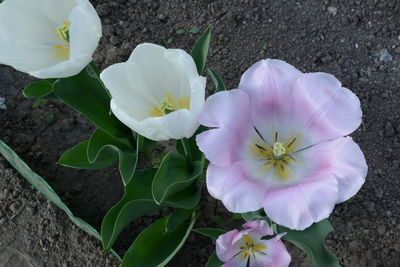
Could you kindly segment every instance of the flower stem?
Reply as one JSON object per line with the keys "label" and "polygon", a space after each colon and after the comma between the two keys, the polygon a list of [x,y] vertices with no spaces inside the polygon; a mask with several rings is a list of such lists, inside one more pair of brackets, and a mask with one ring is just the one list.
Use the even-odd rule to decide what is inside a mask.
{"label": "flower stem", "polygon": [[192,155],[190,147],[189,140],[187,138],[183,138],[179,140],[181,141],[184,151],[184,152],[188,162],[191,163],[192,163]]}

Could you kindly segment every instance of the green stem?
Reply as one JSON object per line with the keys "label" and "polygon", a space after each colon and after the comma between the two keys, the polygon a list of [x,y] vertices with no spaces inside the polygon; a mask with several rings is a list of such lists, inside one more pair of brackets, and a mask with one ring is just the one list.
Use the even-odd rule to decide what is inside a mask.
{"label": "green stem", "polygon": [[192,162],[192,155],[190,147],[189,140],[187,138],[183,138],[179,140],[181,141],[184,151],[184,152],[188,162],[191,164]]}

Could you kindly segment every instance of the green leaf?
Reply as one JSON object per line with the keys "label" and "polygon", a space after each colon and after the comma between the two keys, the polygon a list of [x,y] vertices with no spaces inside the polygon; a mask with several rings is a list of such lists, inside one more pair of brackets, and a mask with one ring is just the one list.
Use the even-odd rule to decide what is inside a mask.
{"label": "green leaf", "polygon": [[277,234],[278,233],[286,232],[287,233],[282,239],[286,240],[292,243],[301,249],[310,257],[311,257],[314,263],[318,267],[335,267],[339,266],[339,262],[337,258],[325,247],[324,242],[326,237],[333,229],[331,225],[328,220],[324,220],[317,223],[315,223],[308,228],[302,231],[295,231],[279,225],[276,225]]}
{"label": "green leaf", "polygon": [[[119,169],[124,185],[128,184],[132,178],[134,174],[136,167],[138,155],[138,150],[131,144],[134,142],[127,138],[117,138],[110,135],[106,132],[101,129],[97,129],[92,135],[87,146],[87,151],[88,161],[91,163],[96,162],[99,157],[104,153],[109,154],[113,152],[117,153],[119,157]],[[138,138],[137,142],[141,142],[140,139],[141,138],[138,134]]]}
{"label": "green leaf", "polygon": [[189,209],[175,209],[169,217],[168,215],[165,232],[170,232],[174,230],[191,216],[193,212],[193,210]]}
{"label": "green leaf", "polygon": [[156,172],[155,168],[154,169],[140,170],[135,172],[134,178],[125,188],[125,193],[122,199],[108,211],[102,222],[101,233],[103,246],[106,250],[110,249],[120,233],[129,223],[144,215],[161,209],[162,207],[157,205],[152,198],[151,189],[152,180]]}
{"label": "green leaf", "polygon": [[220,261],[216,254],[216,252],[213,252],[213,253],[210,257],[205,266],[206,267],[221,267],[224,263]]}
{"label": "green leaf", "polygon": [[[122,199],[108,211],[102,222],[101,231],[102,241],[104,249],[110,249],[120,233],[129,223],[142,216],[149,213],[154,212],[164,207],[156,204],[153,199],[151,189],[152,183],[157,170],[155,169],[147,169],[145,170],[137,170],[134,175],[134,178],[125,186],[125,193]],[[200,189],[195,189],[194,185],[174,195],[165,201],[165,206],[169,206],[186,209],[192,209],[197,206],[200,198]]]}
{"label": "green leaf", "polygon": [[214,92],[226,91],[226,88],[222,79],[218,73],[210,67],[207,67],[207,71],[213,81],[215,86],[215,90]]}
{"label": "green leaf", "polygon": [[87,140],[80,143],[66,151],[62,155],[57,163],[63,166],[74,168],[83,169],[98,169],[106,167],[110,165],[118,159],[118,154],[111,150],[105,151],[98,156],[94,162],[89,162],[87,154],[87,147],[90,140]]}
{"label": "green leaf", "polygon": [[200,200],[201,196],[201,190],[199,186],[195,183],[194,183],[187,188],[179,192],[174,194],[167,198],[164,202],[164,206],[174,207],[175,208],[190,209],[194,209],[198,204]]}
{"label": "green leaf", "polygon": [[192,231],[200,234],[204,236],[209,237],[215,239],[216,239],[221,235],[225,233],[226,233],[226,231],[222,229],[216,228],[195,228],[197,229],[193,229]]}
{"label": "green leaf", "polygon": [[[74,216],[72,212],[51,187],[47,184],[45,180],[31,169],[13,150],[0,140],[0,153],[21,175],[41,193],[50,201],[66,213],[72,222],[78,227],[84,231],[100,240],[101,240],[100,234],[89,224],[83,220],[79,218]],[[121,260],[119,256],[115,251],[111,250],[111,253]]]}
{"label": "green leaf", "polygon": [[46,96],[52,93],[53,92],[53,88],[52,84],[45,80],[39,80],[41,81],[36,81],[29,84],[28,86],[23,89],[23,95],[27,98],[41,98]]}
{"label": "green leaf", "polygon": [[199,75],[202,75],[205,65],[208,53],[209,46],[211,38],[211,26],[208,26],[205,32],[198,39],[193,47],[191,54],[196,64],[197,70]]}
{"label": "green leaf", "polygon": [[157,144],[157,142],[149,139],[142,136],[141,140],[140,138],[140,143],[139,145],[140,149],[145,155],[149,155],[154,149],[154,148]]}
{"label": "green leaf", "polygon": [[110,114],[110,98],[108,93],[100,81],[95,75],[95,71],[91,68],[88,67],[83,70],[77,75],[72,77],[60,79],[54,83],[53,87],[55,95],[62,101],[74,109],[82,114],[100,128],[112,136],[121,137],[125,137],[131,135],[131,131],[117,119],[114,115]]}
{"label": "green leaf", "polygon": [[201,162],[197,161],[193,163],[193,166],[189,164],[185,157],[179,154],[175,153],[169,153],[164,159],[161,164],[156,174],[152,185],[152,189],[153,197],[157,204],[161,204],[170,196],[187,187],[193,183],[200,175],[204,166]]}
{"label": "green leaf", "polygon": [[195,222],[195,214],[193,213],[191,221],[186,221],[171,232],[165,233],[165,229],[167,221],[167,217],[157,221],[148,227],[141,233],[137,237],[124,256],[121,266],[124,267],[147,267],[164,266],[172,259],[182,246],[188,237]]}
{"label": "green leaf", "polygon": [[201,30],[198,26],[194,26],[193,28],[189,30],[190,33],[195,34],[199,33]]}

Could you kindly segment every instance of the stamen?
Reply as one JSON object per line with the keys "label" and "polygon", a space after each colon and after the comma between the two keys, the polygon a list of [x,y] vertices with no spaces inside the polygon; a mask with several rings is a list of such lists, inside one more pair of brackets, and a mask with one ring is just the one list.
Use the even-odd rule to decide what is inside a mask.
{"label": "stamen", "polygon": [[260,138],[265,142],[265,140],[258,130],[255,126],[254,127],[253,125],[254,129]]}
{"label": "stamen", "polygon": [[296,140],[296,137],[294,138],[293,139],[288,145],[287,148],[289,148],[293,145]]}

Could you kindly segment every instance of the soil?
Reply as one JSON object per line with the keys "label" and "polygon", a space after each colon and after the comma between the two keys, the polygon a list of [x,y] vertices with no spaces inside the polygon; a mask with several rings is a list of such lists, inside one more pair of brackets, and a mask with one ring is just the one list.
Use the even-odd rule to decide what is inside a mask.
{"label": "soil", "polygon": [[[265,58],[280,58],[306,72],[330,72],[360,97],[364,113],[363,124],[352,136],[361,147],[369,164],[369,172],[365,185],[352,201],[337,206],[330,219],[335,231],[329,235],[326,244],[339,258],[342,266],[400,266],[400,179],[400,66],[400,2],[396,0],[335,0],[281,1],[258,0],[189,0],[130,0],[106,1],[94,0],[93,4],[101,17],[103,25],[103,37],[93,60],[103,69],[111,64],[126,60],[135,46],[145,41],[190,50],[199,34],[175,34],[178,29],[189,30],[196,26],[203,29],[211,23],[214,31],[208,62],[223,77],[228,88],[235,88],[243,72],[256,61]],[[37,108],[32,107],[34,101],[25,99],[20,92],[33,79],[6,66],[0,66],[0,97],[5,98],[5,106],[0,104],[0,138],[10,146],[37,172],[49,182],[76,215],[86,220],[98,229],[107,210],[120,199],[123,189],[117,169],[113,167],[98,171],[73,170],[54,164],[65,150],[88,137],[94,128],[86,119],[64,105],[52,100]],[[32,262],[33,266],[118,266],[117,262],[109,254],[101,252],[101,244],[69,223],[65,214],[48,203],[3,161],[0,165],[0,191],[6,194],[0,199],[3,211],[0,210],[0,263],[6,255],[16,261],[1,266],[23,266],[18,261]],[[213,241],[192,233],[184,248],[169,266],[203,266],[214,249]],[[226,218],[227,214],[221,204],[210,197],[204,190],[202,209],[203,218],[197,225],[216,227],[215,216]],[[116,250],[122,255],[136,234],[160,214],[136,220],[120,237]],[[291,247],[292,266],[310,266],[310,262],[303,253]],[[212,90],[213,86],[209,80],[207,89]]]}

